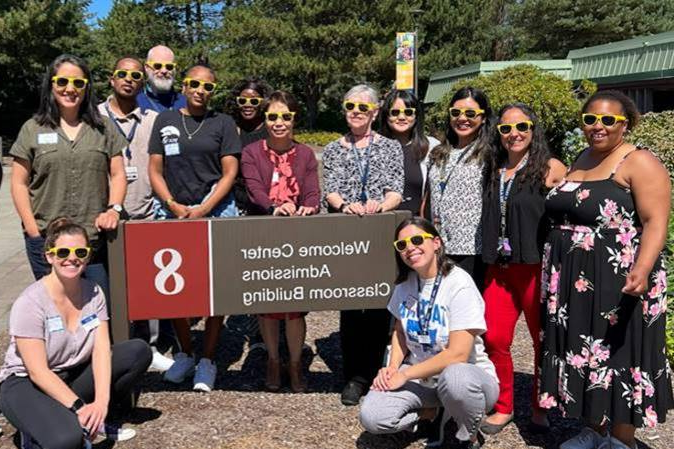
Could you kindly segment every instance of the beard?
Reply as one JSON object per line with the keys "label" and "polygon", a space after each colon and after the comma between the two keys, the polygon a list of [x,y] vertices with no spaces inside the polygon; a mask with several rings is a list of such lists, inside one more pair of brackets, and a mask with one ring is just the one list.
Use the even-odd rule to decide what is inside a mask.
{"label": "beard", "polygon": [[172,75],[170,78],[162,78],[158,77],[151,71],[148,75],[148,82],[153,91],[157,93],[165,93],[170,92],[173,88],[174,79]]}

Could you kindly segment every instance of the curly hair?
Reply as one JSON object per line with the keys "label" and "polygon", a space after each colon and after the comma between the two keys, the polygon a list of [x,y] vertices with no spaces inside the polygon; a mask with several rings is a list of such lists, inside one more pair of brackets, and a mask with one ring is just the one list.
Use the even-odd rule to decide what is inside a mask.
{"label": "curly hair", "polygon": [[[265,101],[272,92],[272,89],[267,82],[260,78],[256,77],[248,77],[236,83],[231,90],[224,107],[225,112],[234,118],[235,121],[240,127],[242,120],[240,113],[240,109],[237,103],[236,98],[245,90],[249,89],[258,92]],[[258,113],[257,118],[262,119],[262,109],[258,107]]]}
{"label": "curly hair", "polygon": [[[515,102],[503,106],[498,114],[499,121],[508,110],[517,109],[526,115],[533,124],[532,133],[532,140],[528,150],[528,160],[526,165],[517,176],[517,182],[519,186],[526,184],[537,186],[542,189],[545,185],[545,180],[549,171],[548,163],[551,158],[551,154],[545,134],[545,130],[536,114],[529,106],[522,103]],[[499,171],[508,161],[508,153],[501,143],[501,137],[496,126],[492,126],[490,132],[491,136],[488,155],[485,159],[485,186],[484,190],[485,196],[489,197],[498,190],[500,176]]]}

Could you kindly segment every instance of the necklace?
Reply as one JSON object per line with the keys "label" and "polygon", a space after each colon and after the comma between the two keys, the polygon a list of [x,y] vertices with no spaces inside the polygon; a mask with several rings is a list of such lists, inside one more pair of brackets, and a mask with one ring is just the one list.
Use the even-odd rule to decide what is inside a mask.
{"label": "necklace", "polygon": [[188,129],[187,128],[185,120],[185,116],[186,115],[181,112],[181,116],[183,127],[187,135],[189,140],[191,140],[193,136],[197,134],[203,125],[204,121],[205,123],[206,115],[199,124],[197,128],[194,132],[190,133]]}

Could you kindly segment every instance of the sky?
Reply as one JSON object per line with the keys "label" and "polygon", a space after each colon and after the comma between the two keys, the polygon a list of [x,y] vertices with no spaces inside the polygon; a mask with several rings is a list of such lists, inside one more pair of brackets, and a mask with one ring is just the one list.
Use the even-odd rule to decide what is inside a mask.
{"label": "sky", "polygon": [[102,19],[106,17],[112,5],[113,1],[111,0],[92,0],[89,8],[89,12],[93,13],[95,17],[93,18],[94,22],[98,19]]}

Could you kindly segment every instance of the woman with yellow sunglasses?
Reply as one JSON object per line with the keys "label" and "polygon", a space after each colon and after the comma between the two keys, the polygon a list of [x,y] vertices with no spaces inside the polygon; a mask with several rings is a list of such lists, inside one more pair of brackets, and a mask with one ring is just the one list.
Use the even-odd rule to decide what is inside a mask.
{"label": "woman with yellow sunglasses", "polygon": [[463,442],[463,448],[479,449],[483,441],[478,428],[479,422],[496,401],[499,389],[494,366],[485,353],[481,336],[486,330],[483,300],[470,275],[452,263],[444,250],[442,238],[429,221],[419,217],[413,217],[402,222],[396,230],[394,243],[399,274],[388,308],[395,321],[390,353],[385,367],[379,370],[360,409],[360,420],[365,429],[374,434],[393,433],[413,430],[420,420],[433,420],[442,406],[445,413],[437,417],[440,424],[439,441],[428,440],[427,447],[441,446],[445,424],[451,416],[457,425],[456,438]]}
{"label": "woman with yellow sunglasses", "polygon": [[[326,146],[323,153],[324,196],[329,211],[362,216],[396,209],[401,202],[404,188],[404,166],[402,149],[399,142],[385,137],[373,131],[372,126],[379,112],[379,96],[372,87],[365,85],[356,85],[345,94],[343,104],[346,121],[350,131],[342,137]],[[340,313],[340,334],[343,357],[344,378],[346,382],[341,398],[343,405],[356,405],[376,374],[388,340],[389,317],[385,310],[366,310],[344,311]]]}
{"label": "woman with yellow sunglasses", "polygon": [[635,427],[653,427],[665,421],[668,410],[673,408],[671,374],[666,358],[665,339],[667,276],[661,255],[666,239],[671,197],[670,177],[662,163],[649,151],[625,142],[626,133],[638,124],[639,113],[632,100],[622,93],[610,90],[597,92],[587,100],[582,109],[582,128],[589,146],[578,155],[562,183],[548,194],[545,209],[552,225],[544,246],[541,295],[545,312],[543,318],[539,404],[546,408],[560,408],[566,417],[582,418],[587,426],[576,436],[560,445],[560,449],[571,449],[595,447],[617,449],[636,448]]}
{"label": "woman with yellow sunglasses", "polygon": [[[533,343],[536,365],[540,357],[540,283],[542,242],[547,230],[543,216],[546,192],[562,180],[566,167],[559,161],[551,157],[544,131],[537,116],[531,108],[521,103],[512,103],[503,107],[498,115],[498,123],[492,133],[492,147],[486,162],[485,190],[482,213],[482,261],[487,264],[484,289],[485,313],[487,331],[484,336],[486,350],[495,366],[500,382],[499,398],[494,406],[495,413],[484,420],[481,429],[484,433],[496,434],[514,419],[514,370],[510,350],[517,321],[523,311]],[[545,411],[539,407],[534,387],[530,429],[534,431],[546,431],[549,427]],[[537,385],[538,373],[536,369],[533,384]]]}
{"label": "woman with yellow sunglasses", "polygon": [[83,277],[90,258],[90,243],[85,228],[66,218],[57,218],[47,225],[44,250],[51,272],[25,289],[12,305],[9,324],[10,342],[0,374],[0,405],[5,416],[20,432],[21,447],[55,447],[77,449],[91,446],[90,441],[101,435],[118,441],[133,438],[136,434],[133,429],[122,429],[106,423],[110,405],[127,399],[150,364],[153,355],[146,342],[136,339],[118,343],[111,349],[105,294],[98,285]]}

